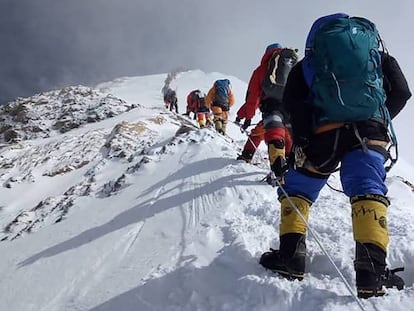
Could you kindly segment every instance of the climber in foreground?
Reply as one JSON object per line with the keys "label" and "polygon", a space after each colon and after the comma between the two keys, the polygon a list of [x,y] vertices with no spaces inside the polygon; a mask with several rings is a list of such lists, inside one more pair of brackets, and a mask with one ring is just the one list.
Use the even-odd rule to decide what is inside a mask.
{"label": "climber in foreground", "polygon": [[305,57],[292,68],[287,81],[283,101],[284,108],[289,112],[292,127],[294,163],[284,177],[284,185],[278,189],[281,212],[279,231],[280,244],[279,249],[266,252],[261,256],[259,264],[289,279],[303,279],[305,271],[307,223],[311,207],[331,174],[339,165],[343,191],[350,199],[355,252],[354,265],[358,298],[366,298],[385,295],[384,287],[404,288],[404,280],[386,267],[386,259],[389,243],[389,233],[387,225],[387,210],[390,204],[387,194],[385,162],[390,158],[389,145],[395,145],[395,135],[389,132],[390,121],[402,110],[411,95],[407,82],[396,60],[384,49],[375,25],[367,19],[339,13],[318,18],[313,24],[307,38]]}

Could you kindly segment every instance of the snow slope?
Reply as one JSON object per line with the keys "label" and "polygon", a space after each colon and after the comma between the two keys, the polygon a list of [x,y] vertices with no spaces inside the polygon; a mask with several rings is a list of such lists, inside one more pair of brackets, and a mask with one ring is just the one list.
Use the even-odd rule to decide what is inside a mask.
{"label": "snow slope", "polygon": [[[414,240],[412,236],[414,192],[401,178],[413,181],[413,168],[402,159],[391,172],[387,182],[392,203],[389,209],[389,224],[391,239],[388,261],[391,267],[405,266],[404,276],[407,287],[402,291],[390,290],[389,295],[357,303],[313,238],[308,236],[307,276],[303,281],[290,282],[264,270],[258,263],[259,255],[270,247],[278,248],[279,205],[275,189],[259,181],[267,171],[264,145],[255,157],[258,166],[239,162],[235,158],[246,138],[234,124],[229,124],[229,139],[209,129],[196,129],[189,120],[164,110],[160,91],[166,75],[155,75],[143,77],[127,77],[97,86],[100,92],[108,92],[135,108],[110,118],[86,124],[64,133],[56,133],[45,138],[27,140],[0,149],[0,183],[0,224],[4,230],[0,237],[0,310],[21,311],[83,310],[88,311],[121,310],[290,310],[410,310],[414,301]],[[354,250],[348,198],[326,186],[311,211],[310,224],[336,265],[354,290],[353,254]],[[215,79],[226,77],[232,81],[237,103],[230,114],[232,121],[245,96],[246,83],[228,75],[191,71],[178,74],[172,85],[177,89],[180,111],[184,112],[186,94],[197,87],[206,92]],[[340,189],[339,178],[333,175],[329,182],[332,187]]]}

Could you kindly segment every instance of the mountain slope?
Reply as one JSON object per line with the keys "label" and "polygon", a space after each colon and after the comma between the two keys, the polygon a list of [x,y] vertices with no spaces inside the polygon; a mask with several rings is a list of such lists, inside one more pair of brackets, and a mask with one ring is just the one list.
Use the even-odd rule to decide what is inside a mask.
{"label": "mountain slope", "polygon": [[[361,310],[312,237],[308,237],[308,274],[302,282],[289,282],[263,270],[258,264],[260,253],[271,247],[278,248],[279,206],[274,188],[259,182],[267,171],[266,163],[256,166],[238,162],[235,157],[246,138],[234,124],[228,124],[231,140],[210,129],[197,129],[189,120],[164,110],[160,92],[165,74],[145,77],[125,78],[98,86],[102,93],[108,92],[135,108],[127,112],[42,139],[30,139],[0,149],[2,160],[0,179],[3,186],[0,190],[0,223],[5,230],[0,243],[0,301],[4,310],[17,310],[275,310]],[[410,264],[414,257],[412,227],[414,192],[397,176],[391,173],[387,183],[390,189],[389,225],[391,236],[389,263],[393,266],[404,264],[407,289],[402,292],[391,290],[389,296],[361,302],[365,310],[406,310],[413,301],[414,270]],[[349,205],[346,197],[326,187],[312,209],[310,221],[320,240],[349,283],[354,285],[353,258],[353,245]],[[226,75],[193,71],[179,74],[173,82],[178,94],[180,111],[185,111],[185,94],[197,87],[206,91],[215,79]],[[246,84],[231,77],[239,107],[244,97]],[[335,175],[328,181],[332,187],[340,189],[339,178]],[[404,177],[403,173],[412,167],[402,166],[395,169]],[[265,153],[263,146],[257,157],[258,162]]]}

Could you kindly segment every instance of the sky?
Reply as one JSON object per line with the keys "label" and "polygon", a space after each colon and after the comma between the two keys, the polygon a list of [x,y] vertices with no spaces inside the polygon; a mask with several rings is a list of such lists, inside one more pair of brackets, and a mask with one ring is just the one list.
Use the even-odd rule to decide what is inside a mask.
{"label": "sky", "polygon": [[[0,233],[0,309],[11,311],[113,311],[187,311],[266,310],[297,311],[328,310],[332,311],[375,310],[407,311],[414,303],[414,257],[413,216],[414,191],[401,180],[414,181],[414,166],[402,157],[386,179],[391,203],[388,221],[390,236],[388,263],[392,269],[405,265],[405,271],[399,274],[405,279],[406,287],[403,291],[388,290],[388,296],[362,301],[354,299],[353,243],[349,201],[344,195],[325,187],[312,208],[309,221],[321,244],[343,276],[342,280],[312,235],[307,236],[307,272],[304,280],[291,282],[263,269],[258,263],[261,254],[270,247],[278,248],[279,205],[275,188],[260,181],[269,170],[266,160],[266,148],[262,144],[255,156],[253,165],[234,160],[247,138],[234,123],[229,123],[228,138],[218,134],[212,129],[198,129],[191,120],[163,109],[161,91],[166,74],[125,78],[97,85],[96,106],[104,110],[117,105],[120,113],[126,104],[137,108],[94,123],[86,124],[62,134],[50,128],[48,138],[26,140],[12,146],[0,148],[2,164],[0,170],[0,227],[9,229]],[[233,76],[196,70],[180,73],[172,83],[180,99],[197,87],[206,91],[218,77],[231,79],[236,97],[244,96],[247,84]],[[51,109],[46,99],[54,102],[59,91],[32,98],[29,105],[31,112],[39,117],[31,121],[43,124]],[[340,190],[339,176],[334,175],[328,180],[331,186]],[[85,119],[84,108],[78,101],[76,119]],[[113,93],[112,101],[101,102],[101,97],[108,92]],[[230,112],[232,119],[241,103],[237,102]],[[185,111],[185,102],[179,99],[179,112]],[[83,104],[90,110],[95,105],[86,99]],[[57,114],[66,107],[62,104],[55,107]],[[176,133],[187,126],[187,132]]]}
{"label": "sky", "polygon": [[412,5],[409,0],[399,0],[391,2],[370,0],[362,1],[353,0],[343,3],[338,1],[320,0],[279,1],[263,0],[257,2],[246,0],[212,0],[208,1],[178,0],[174,1],[164,0],[141,1],[129,0],[73,0],[69,1],[43,0],[1,0],[0,8],[0,104],[19,96],[29,96],[41,91],[50,90],[67,85],[82,84],[92,85],[124,76],[135,76],[168,72],[175,68],[199,69],[209,72],[217,71],[233,75],[246,82],[258,63],[266,45],[275,42],[299,48],[302,52],[307,33],[313,21],[319,16],[340,11],[370,18],[377,24],[391,52],[397,56],[408,75],[414,79],[414,65],[409,63],[413,44],[406,36],[407,30],[414,27],[411,14]]}
{"label": "sky", "polygon": [[[363,1],[355,0],[345,2],[324,0],[309,1],[305,0],[289,1],[262,0],[258,2],[248,0],[208,1],[180,0],[171,1],[167,0],[138,1],[132,0],[73,0],[69,1],[43,0],[1,0],[0,8],[0,104],[18,97],[26,97],[42,91],[47,91],[70,85],[82,84],[91,86],[120,77],[166,73],[178,68],[202,70],[206,72],[222,72],[247,82],[252,72],[259,62],[268,43],[278,42],[284,45],[297,47],[302,56],[306,36],[314,20],[323,15],[341,11],[351,15],[364,16],[375,22],[389,50],[398,60],[408,80],[410,87],[414,90],[414,64],[412,57],[414,42],[406,36],[414,26],[412,15],[413,5],[410,0],[384,1],[367,0]],[[411,147],[411,129],[409,125],[414,115],[414,106],[410,100],[404,112],[397,117],[395,124],[401,152],[414,161],[414,152]]]}

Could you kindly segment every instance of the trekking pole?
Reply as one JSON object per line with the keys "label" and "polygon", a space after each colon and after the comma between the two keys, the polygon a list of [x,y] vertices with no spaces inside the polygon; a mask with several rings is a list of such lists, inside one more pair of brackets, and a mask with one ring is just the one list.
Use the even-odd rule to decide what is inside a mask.
{"label": "trekking pole", "polygon": [[323,246],[318,237],[316,233],[309,225],[309,224],[304,217],[300,211],[296,206],[287,193],[283,188],[280,183],[279,179],[276,179],[276,182],[279,188],[288,201],[290,205],[295,211],[299,216],[300,218],[304,223],[322,251],[327,257],[330,262],[334,267],[339,276],[342,280],[348,290],[362,311],[366,311],[365,310],[361,302],[358,298],[353,291],[351,287],[340,270],[326,250]]}

